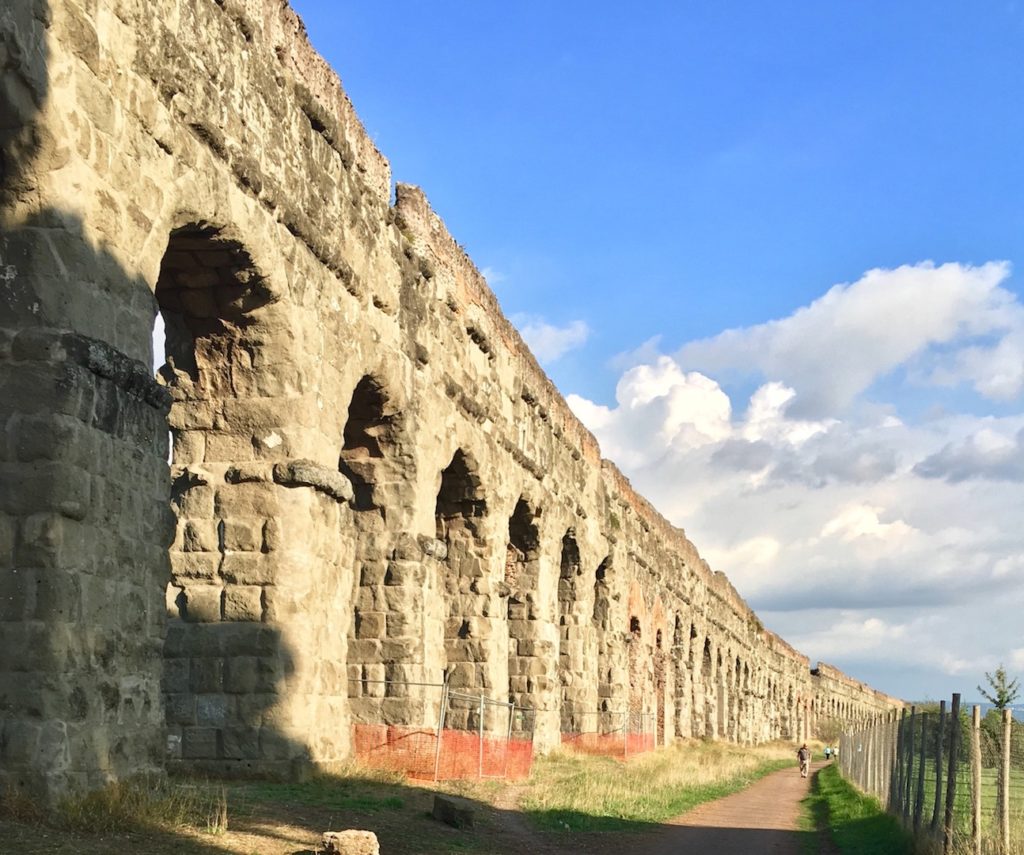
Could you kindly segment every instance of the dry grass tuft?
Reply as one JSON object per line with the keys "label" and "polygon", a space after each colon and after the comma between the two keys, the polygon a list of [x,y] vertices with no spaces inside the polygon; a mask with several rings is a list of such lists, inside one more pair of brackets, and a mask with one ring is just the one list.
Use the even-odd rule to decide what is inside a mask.
{"label": "dry grass tuft", "polygon": [[110,784],[103,788],[86,794],[64,798],[48,821],[59,827],[92,833],[104,833],[144,828],[159,828],[170,829],[186,827],[200,828],[210,833],[224,833],[228,825],[227,792],[223,785],[173,783],[163,779],[138,778]]}

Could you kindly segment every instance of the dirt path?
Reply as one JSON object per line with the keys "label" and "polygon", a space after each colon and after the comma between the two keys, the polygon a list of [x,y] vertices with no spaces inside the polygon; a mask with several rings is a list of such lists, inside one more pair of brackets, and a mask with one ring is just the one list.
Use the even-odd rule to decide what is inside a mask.
{"label": "dirt path", "polygon": [[[803,855],[810,832],[799,830],[800,802],[808,793],[811,779],[803,779],[794,767],[769,775],[741,792],[700,806],[670,822],[643,852],[647,855],[681,855],[685,853],[712,852],[718,855],[751,855],[755,853],[771,853],[775,855]],[[814,764],[814,771],[824,764]]]}
{"label": "dirt path", "polygon": [[[809,851],[820,851],[816,833],[799,830],[800,802],[809,792],[810,780],[801,778],[795,766],[767,776],[741,792],[700,806],[661,826],[658,830],[626,839],[623,835],[580,834],[576,836],[574,847],[564,850],[584,855],[608,855],[625,851],[633,855],[751,855],[802,855]],[[820,769],[824,764],[812,764],[812,772]]]}

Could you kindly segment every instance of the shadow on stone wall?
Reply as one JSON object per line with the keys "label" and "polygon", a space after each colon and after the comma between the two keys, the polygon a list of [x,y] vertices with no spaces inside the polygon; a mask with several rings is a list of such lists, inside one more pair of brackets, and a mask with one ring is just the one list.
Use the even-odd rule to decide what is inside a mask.
{"label": "shadow on stone wall", "polygon": [[281,723],[294,717],[282,708],[299,700],[288,693],[295,674],[293,654],[278,628],[261,623],[243,622],[191,623],[173,618],[169,623],[164,649],[164,696],[167,710],[169,771],[183,774],[204,774],[233,777],[265,777],[283,780],[302,780],[315,768],[309,745],[282,732]]}
{"label": "shadow on stone wall", "polygon": [[[0,481],[0,793],[8,789],[56,800],[62,793],[88,790],[136,774],[162,774],[169,743],[160,681],[166,625],[164,592],[170,577],[168,551],[174,529],[167,458],[168,392],[154,381],[149,357],[156,304],[149,282],[126,271],[112,254],[94,241],[76,213],[38,205],[45,176],[66,163],[75,140],[55,139],[43,116],[48,95],[47,45],[53,21],[47,0],[28,0],[6,7],[0,17]],[[290,774],[308,763],[308,747],[281,734],[273,711],[292,670],[292,658],[278,632],[264,625],[222,624],[197,627],[170,660],[167,676],[178,751],[240,768],[271,757],[274,772]],[[97,60],[98,42],[69,45],[87,65]],[[193,693],[190,713],[183,710],[181,686]]]}

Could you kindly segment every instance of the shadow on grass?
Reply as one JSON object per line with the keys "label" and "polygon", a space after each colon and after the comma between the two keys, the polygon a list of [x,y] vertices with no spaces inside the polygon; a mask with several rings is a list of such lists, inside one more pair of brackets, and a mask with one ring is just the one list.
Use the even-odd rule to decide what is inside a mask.
{"label": "shadow on grass", "polygon": [[[375,832],[386,855],[438,855],[442,853],[558,855],[573,853],[604,855],[626,851],[640,855],[666,855],[681,852],[817,852],[815,832],[749,828],[686,827],[596,815],[573,810],[519,810],[491,805],[514,796],[503,783],[474,781],[425,784],[364,770],[348,774],[317,774],[300,783],[263,780],[201,781],[193,778],[175,780],[175,786],[210,793],[227,792],[227,830],[210,835],[200,822],[179,828],[147,827],[114,833],[88,834],[46,826],[0,820],[0,837],[12,852],[90,855],[142,850],[148,853],[198,855],[228,852],[267,855],[311,855],[316,852],[324,831],[357,828]],[[430,813],[437,793],[457,794],[474,807],[474,827],[457,830],[434,819]],[[897,850],[861,848],[852,852],[888,852]]]}
{"label": "shadow on grass", "polygon": [[837,766],[830,765],[815,773],[812,780],[811,791],[805,802],[808,812],[823,838],[821,851],[846,855],[913,855],[915,850],[912,836],[904,830],[897,819],[883,810],[877,799],[861,793],[842,777]]}

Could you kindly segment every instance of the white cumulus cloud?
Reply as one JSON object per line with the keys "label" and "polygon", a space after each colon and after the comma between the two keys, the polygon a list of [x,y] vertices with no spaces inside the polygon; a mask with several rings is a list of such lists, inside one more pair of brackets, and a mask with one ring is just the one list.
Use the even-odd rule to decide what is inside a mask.
{"label": "white cumulus cloud", "polygon": [[[1003,659],[1021,662],[1018,615],[1024,603],[1024,528],[1018,523],[1024,468],[1024,411],[996,415],[957,411],[941,384],[966,383],[982,395],[1013,389],[1014,373],[1006,368],[994,386],[981,364],[996,372],[1024,326],[1022,307],[1007,286],[1008,266],[993,263],[979,266],[926,264],[869,272],[852,285],[841,285],[786,318],[684,345],[673,355],[658,354],[655,340],[624,357],[614,403],[610,406],[569,395],[570,406],[599,439],[603,451],[672,522],[684,528],[715,569],[724,571],[768,624],[806,653],[863,676],[890,674],[886,690],[907,695],[921,671],[954,681],[953,690],[973,691],[963,677]],[[939,395],[926,420],[903,410],[903,392],[912,386],[916,395]],[[729,386],[738,373],[755,378],[754,386]]]}
{"label": "white cumulus cloud", "polygon": [[[977,267],[950,263],[939,266],[927,263],[869,271],[853,284],[834,285],[825,295],[785,318],[746,328],[728,330],[711,338],[687,343],[675,354],[680,363],[721,379],[754,374],[784,383],[798,392],[801,409],[812,416],[831,415],[841,410],[879,378],[935,347],[959,341],[963,347],[945,356],[941,372],[937,364],[934,382],[969,382],[984,395],[1005,397],[1019,393],[1024,371],[1009,369],[1017,350],[1015,337],[1024,330],[1024,311],[1011,292],[1000,286],[1009,276],[1009,265],[994,261]],[[998,343],[979,349],[971,340],[983,336],[996,336]],[[994,382],[991,368],[996,362],[1004,367]]]}
{"label": "white cumulus cloud", "polygon": [[554,362],[570,351],[582,346],[587,340],[590,334],[589,326],[582,320],[574,320],[563,326],[554,325],[538,317],[519,315],[512,319],[519,329],[520,333],[532,352],[541,363],[550,363]]}

